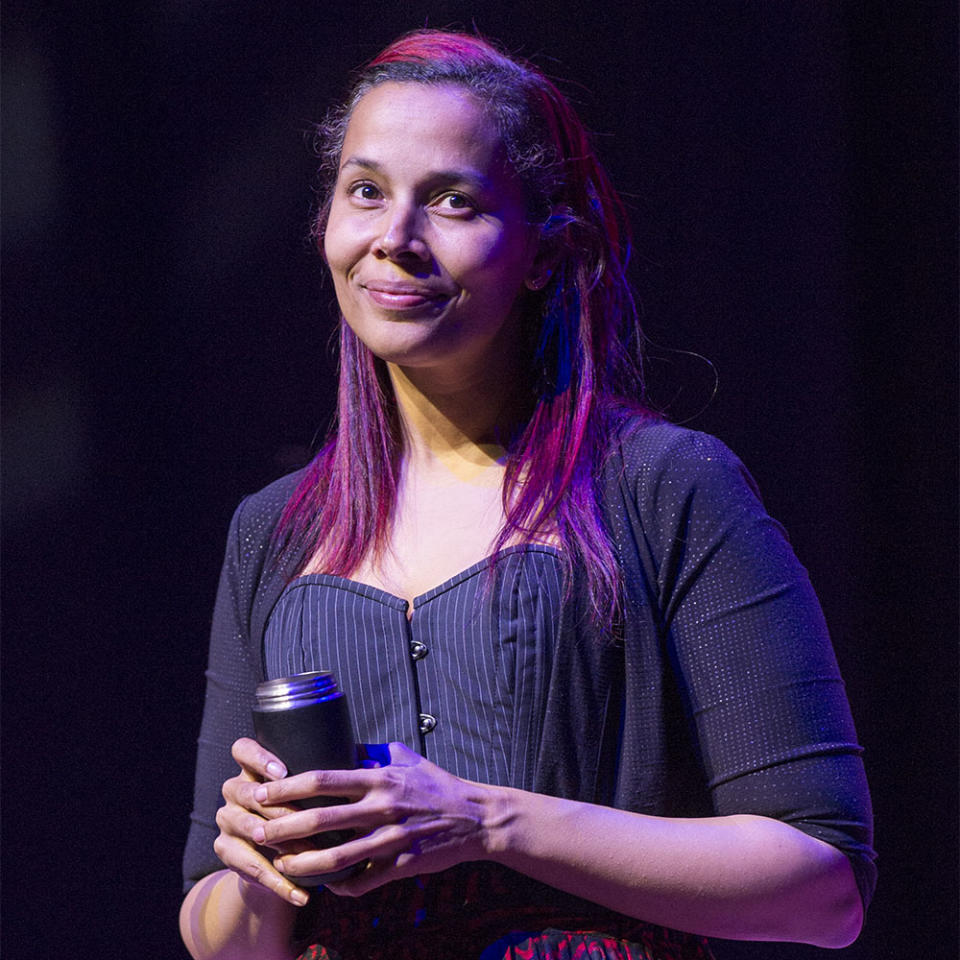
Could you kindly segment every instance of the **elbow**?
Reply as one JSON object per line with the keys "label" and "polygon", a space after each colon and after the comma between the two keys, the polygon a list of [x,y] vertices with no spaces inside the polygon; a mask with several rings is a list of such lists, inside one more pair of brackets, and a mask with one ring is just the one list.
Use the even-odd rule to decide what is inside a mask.
{"label": "elbow", "polygon": [[804,938],[809,943],[820,948],[839,949],[849,946],[859,937],[864,921],[864,906],[849,862],[844,856],[823,882],[822,892],[823,897],[821,910],[817,912],[818,923],[812,937]]}
{"label": "elbow", "polygon": [[832,923],[826,932],[827,936],[815,945],[827,948],[838,949],[849,946],[857,939],[862,929],[864,918],[864,911],[862,902],[858,891],[854,889],[851,895],[845,897],[841,903],[837,903],[833,911]]}
{"label": "elbow", "polygon": [[807,941],[815,946],[830,949],[840,949],[851,945],[858,937],[861,931],[863,923],[863,909],[858,895],[855,903],[844,908],[838,909],[828,925],[818,931],[816,936]]}

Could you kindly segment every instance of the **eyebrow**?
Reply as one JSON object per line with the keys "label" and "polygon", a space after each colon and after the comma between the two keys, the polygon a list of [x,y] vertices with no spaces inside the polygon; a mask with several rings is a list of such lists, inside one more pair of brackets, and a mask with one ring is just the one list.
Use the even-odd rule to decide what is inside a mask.
{"label": "eyebrow", "polygon": [[[473,170],[467,169],[447,169],[441,170],[429,171],[423,180],[428,183],[462,183],[472,185],[475,189],[484,190],[490,188],[491,184],[490,179]],[[374,160],[358,156],[351,156],[342,162],[340,167],[341,171],[348,167],[359,167],[383,175],[385,171],[382,165]]]}

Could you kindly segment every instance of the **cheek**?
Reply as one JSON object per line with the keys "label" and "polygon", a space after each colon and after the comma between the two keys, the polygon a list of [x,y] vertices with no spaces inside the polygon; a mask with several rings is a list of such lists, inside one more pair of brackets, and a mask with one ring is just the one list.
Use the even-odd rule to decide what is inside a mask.
{"label": "cheek", "polygon": [[520,238],[510,232],[473,238],[469,243],[451,246],[448,251],[450,265],[458,267],[462,273],[479,276],[496,277],[500,283],[510,283],[514,278],[520,283],[525,275],[528,265],[525,259],[525,245]]}
{"label": "cheek", "polygon": [[522,290],[525,278],[529,269],[529,264],[525,257],[525,249],[523,245],[509,240],[502,240],[490,248],[483,259],[478,263],[477,274],[478,278],[482,278],[484,291],[488,297],[499,302],[512,303]]}
{"label": "cheek", "polygon": [[350,303],[349,286],[347,278],[357,258],[351,254],[351,247],[346,241],[342,230],[330,231],[329,226],[323,240],[321,252],[333,283],[334,291],[342,313],[347,314],[350,310]]}
{"label": "cheek", "polygon": [[335,275],[341,268],[344,260],[342,235],[340,231],[331,230],[332,223],[328,223],[327,229],[324,235],[321,252],[323,257],[329,268]]}
{"label": "cheek", "polygon": [[330,212],[323,238],[322,254],[333,274],[345,273],[362,254],[362,239],[349,219],[341,216],[335,201]]}

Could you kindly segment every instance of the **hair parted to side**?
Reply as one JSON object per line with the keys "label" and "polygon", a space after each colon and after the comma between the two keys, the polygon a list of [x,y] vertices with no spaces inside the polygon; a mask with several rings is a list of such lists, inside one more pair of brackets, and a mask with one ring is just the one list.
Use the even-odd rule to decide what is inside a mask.
{"label": "hair parted to side", "polygon": [[[512,540],[534,540],[548,530],[558,537],[569,589],[574,569],[584,572],[595,619],[610,624],[619,606],[620,572],[601,512],[598,484],[611,438],[627,420],[648,412],[642,405],[639,322],[625,274],[629,231],[622,204],[595,155],[584,126],[560,90],[535,66],[503,53],[481,37],[436,30],[418,30],[397,39],[360,71],[347,98],[318,128],[322,183],[314,237],[321,248],[347,126],[355,106],[373,87],[388,82],[460,86],[473,94],[496,122],[509,163],[523,185],[530,223],[538,223],[555,266],[545,288],[525,294],[522,324],[531,394],[528,421],[508,443],[503,499],[506,522],[495,545],[494,556]],[[385,363],[375,357],[341,318],[338,401],[334,432],[309,468],[283,513],[277,535],[284,544],[318,556],[326,573],[348,576],[368,553],[384,548],[398,485],[402,443],[398,413]]]}

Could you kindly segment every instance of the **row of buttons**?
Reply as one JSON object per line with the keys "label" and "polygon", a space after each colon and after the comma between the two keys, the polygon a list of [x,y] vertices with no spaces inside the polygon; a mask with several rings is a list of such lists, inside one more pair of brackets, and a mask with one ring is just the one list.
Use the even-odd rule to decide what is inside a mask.
{"label": "row of buttons", "polygon": [[[418,640],[414,640],[409,643],[410,656],[413,661],[418,661],[424,658],[429,652],[427,645]],[[419,714],[419,729],[422,734],[426,734],[432,731],[436,727],[437,721],[433,715],[426,713]]]}

